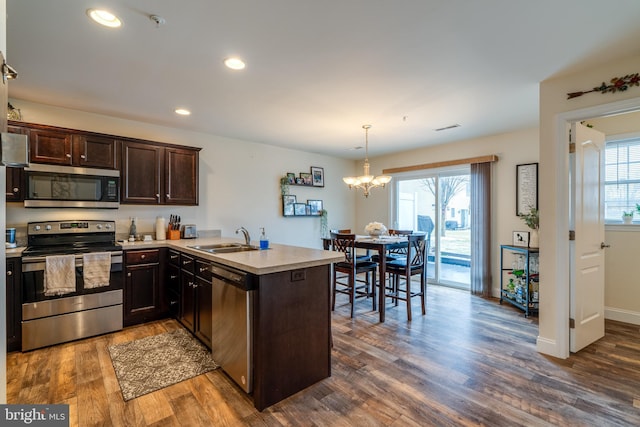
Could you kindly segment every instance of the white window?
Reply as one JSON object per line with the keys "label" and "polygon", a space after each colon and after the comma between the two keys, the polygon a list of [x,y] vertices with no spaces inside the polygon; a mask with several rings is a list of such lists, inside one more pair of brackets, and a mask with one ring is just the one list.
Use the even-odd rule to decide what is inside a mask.
{"label": "white window", "polygon": [[610,222],[620,222],[624,212],[635,211],[634,219],[640,220],[640,212],[636,211],[636,204],[640,204],[640,135],[639,137],[609,141],[606,146],[605,183],[605,221]]}

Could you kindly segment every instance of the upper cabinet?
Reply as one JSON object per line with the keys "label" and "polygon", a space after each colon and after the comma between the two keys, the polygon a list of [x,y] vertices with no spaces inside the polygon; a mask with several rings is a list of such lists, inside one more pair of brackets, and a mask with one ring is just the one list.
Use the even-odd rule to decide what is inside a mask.
{"label": "upper cabinet", "polygon": [[117,143],[116,139],[100,135],[80,133],[71,130],[47,127],[30,127],[28,131],[30,150],[30,161],[36,163],[42,163],[68,166],[102,168],[107,169],[117,169],[116,163]]}
{"label": "upper cabinet", "polygon": [[73,165],[84,167],[102,168],[109,169],[117,169],[117,141],[112,138],[103,136],[88,134],[73,135],[72,156]]}
{"label": "upper cabinet", "polygon": [[[29,135],[30,162],[69,166],[120,170],[121,204],[172,205],[198,205],[199,201],[198,173],[199,169],[199,148],[175,145],[43,125],[14,121],[9,121],[8,132],[21,133]],[[9,171],[8,167],[6,196],[8,201],[23,201],[23,180],[22,169]]]}
{"label": "upper cabinet", "polygon": [[179,205],[198,205],[198,174],[199,148],[167,146],[136,141],[123,141],[122,148],[122,165],[121,169],[122,185],[121,204],[156,204]]}

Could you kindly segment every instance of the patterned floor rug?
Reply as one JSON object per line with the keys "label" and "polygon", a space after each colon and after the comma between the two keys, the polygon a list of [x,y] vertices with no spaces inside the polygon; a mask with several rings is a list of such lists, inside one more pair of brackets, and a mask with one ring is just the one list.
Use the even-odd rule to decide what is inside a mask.
{"label": "patterned floor rug", "polygon": [[114,345],[108,348],[119,384],[125,401],[132,399],[218,368],[209,351],[188,332],[183,329],[179,329],[174,331],[125,343]]}

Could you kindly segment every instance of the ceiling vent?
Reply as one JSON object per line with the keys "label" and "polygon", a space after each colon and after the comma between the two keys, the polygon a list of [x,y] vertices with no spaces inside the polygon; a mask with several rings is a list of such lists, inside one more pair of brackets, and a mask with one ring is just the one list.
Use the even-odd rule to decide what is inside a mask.
{"label": "ceiling vent", "polygon": [[454,124],[452,125],[443,127],[435,129],[434,130],[438,132],[438,131],[442,131],[451,129],[455,128],[460,127],[460,124]]}

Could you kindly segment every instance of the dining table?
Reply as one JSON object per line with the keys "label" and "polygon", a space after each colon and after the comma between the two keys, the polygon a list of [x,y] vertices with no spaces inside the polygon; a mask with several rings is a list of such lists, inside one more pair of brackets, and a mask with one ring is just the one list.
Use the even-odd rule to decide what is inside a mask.
{"label": "dining table", "polygon": [[[355,244],[356,248],[377,251],[379,256],[378,267],[379,284],[378,301],[379,322],[385,322],[385,292],[384,285],[386,274],[386,266],[387,252],[391,249],[406,246],[407,242],[406,236],[390,236],[384,235],[378,236],[360,235],[356,235]],[[331,249],[331,237],[323,237],[323,246],[326,251]]]}

